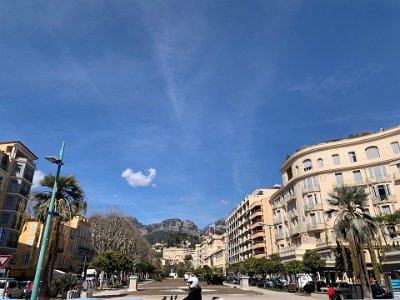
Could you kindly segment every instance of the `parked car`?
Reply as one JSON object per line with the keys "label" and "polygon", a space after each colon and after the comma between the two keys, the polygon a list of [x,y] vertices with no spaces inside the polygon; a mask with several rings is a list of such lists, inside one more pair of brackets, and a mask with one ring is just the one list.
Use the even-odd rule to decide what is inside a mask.
{"label": "parked car", "polygon": [[387,291],[385,288],[376,283],[377,284],[374,284],[370,285],[373,298],[376,299],[389,299],[393,298],[392,294],[388,292]]}
{"label": "parked car", "polygon": [[288,284],[286,280],[284,279],[277,279],[275,283],[275,285],[277,288],[281,288],[282,289],[287,288]]}
{"label": "parked car", "polygon": [[329,284],[334,287],[335,292],[344,295],[349,295],[351,294],[350,285],[346,282],[333,282]]}
{"label": "parked car", "polygon": [[264,283],[264,287],[273,287],[274,285],[273,280],[269,279],[265,279],[263,285]]}
{"label": "parked car", "polygon": [[4,295],[9,298],[22,298],[24,295],[24,290],[16,279],[8,279],[7,282],[7,287],[6,284],[6,279],[0,279],[0,295]]}
{"label": "parked car", "polygon": [[315,281],[309,281],[304,285],[303,290],[308,293],[319,292],[321,292],[321,288],[324,288],[328,285],[323,281],[319,281],[313,282]]}

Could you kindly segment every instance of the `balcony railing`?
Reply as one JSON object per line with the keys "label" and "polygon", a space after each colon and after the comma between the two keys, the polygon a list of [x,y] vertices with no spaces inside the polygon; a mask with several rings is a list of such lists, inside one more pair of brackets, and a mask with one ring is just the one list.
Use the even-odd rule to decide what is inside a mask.
{"label": "balcony railing", "polygon": [[309,186],[305,186],[302,188],[302,192],[303,194],[315,192],[319,192],[320,191],[320,187],[319,184],[314,184],[316,185]]}
{"label": "balcony railing", "polygon": [[295,251],[297,247],[295,244],[294,246],[286,247],[280,249],[279,251],[279,255],[282,257],[289,256],[295,254]]}
{"label": "balcony railing", "polygon": [[288,194],[284,196],[284,200],[286,203],[296,199],[296,196],[294,195]]}
{"label": "balcony railing", "polygon": [[385,196],[375,197],[373,196],[372,198],[373,204],[380,204],[393,203],[397,203],[397,197],[394,195],[383,195]]}
{"label": "balcony railing", "polygon": [[376,183],[387,182],[392,180],[391,176],[386,174],[386,175],[375,176],[373,177],[369,177],[368,180],[370,183]]}
{"label": "balcony railing", "polygon": [[363,179],[361,178],[357,180],[349,180],[341,182],[337,183],[339,182],[333,184],[334,187],[351,186],[363,186],[367,184],[367,182]]}
{"label": "balcony railing", "polygon": [[273,218],[274,224],[277,224],[282,223],[283,218],[281,216],[277,216]]}
{"label": "balcony railing", "polygon": [[292,236],[300,233],[300,231],[298,227],[294,227],[294,228],[289,229],[289,235]]}
{"label": "balcony railing", "polygon": [[285,206],[285,202],[282,200],[278,201],[272,202],[272,208],[279,208]]}
{"label": "balcony railing", "polygon": [[400,171],[396,171],[398,172],[393,173],[393,179],[396,180],[400,180]]}
{"label": "balcony railing", "polygon": [[305,212],[313,211],[318,210],[323,210],[323,208],[322,203],[312,203],[314,204],[309,204],[305,206]]}
{"label": "balcony railing", "polygon": [[307,229],[308,231],[319,230],[324,230],[325,228],[325,224],[323,223],[311,222],[313,223],[307,223]]}
{"label": "balcony railing", "polygon": [[282,231],[281,233],[276,233],[275,235],[275,239],[278,240],[284,239],[284,235]]}

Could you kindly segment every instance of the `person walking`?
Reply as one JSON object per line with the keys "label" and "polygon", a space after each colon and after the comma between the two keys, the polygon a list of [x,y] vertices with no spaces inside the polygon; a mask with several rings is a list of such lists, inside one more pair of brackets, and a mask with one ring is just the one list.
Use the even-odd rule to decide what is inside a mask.
{"label": "person walking", "polygon": [[341,298],[339,294],[337,293],[336,292],[332,284],[330,284],[327,292],[329,299],[330,300],[341,300]]}

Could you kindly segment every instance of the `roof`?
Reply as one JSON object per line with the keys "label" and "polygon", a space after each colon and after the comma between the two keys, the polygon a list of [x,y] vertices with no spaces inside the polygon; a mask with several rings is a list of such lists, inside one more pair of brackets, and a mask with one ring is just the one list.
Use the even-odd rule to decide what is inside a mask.
{"label": "roof", "polygon": [[34,158],[34,160],[38,159],[38,157],[27,147],[20,141],[8,141],[6,142],[0,142],[0,144],[17,144],[17,143],[19,144],[27,150]]}

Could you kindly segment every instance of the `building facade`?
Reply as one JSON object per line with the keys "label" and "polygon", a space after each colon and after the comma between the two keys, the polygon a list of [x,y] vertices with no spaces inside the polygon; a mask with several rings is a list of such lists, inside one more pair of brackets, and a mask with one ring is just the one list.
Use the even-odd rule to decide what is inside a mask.
{"label": "building facade", "polygon": [[227,246],[227,251],[228,263],[231,264],[243,261],[252,256],[261,257],[271,254],[276,247],[271,241],[275,234],[273,225],[272,213],[272,209],[269,202],[270,197],[277,191],[277,188],[270,188],[268,189],[259,189],[247,196],[236,206],[227,218],[227,235],[228,239]]}
{"label": "building facade", "polygon": [[191,250],[187,247],[182,247],[184,248],[178,247],[164,247],[163,250],[162,259],[163,265],[167,263],[172,264],[176,264],[183,263],[185,262],[185,258],[189,255],[191,255]]}
{"label": "building facade", "polygon": [[273,188],[256,190],[251,196],[253,200],[249,207],[250,213],[252,251],[252,255],[257,258],[265,257],[277,252],[277,249],[275,241],[275,235],[274,224],[280,221],[278,218],[274,219],[271,205],[269,201],[271,197],[280,188],[277,187]]}
{"label": "building facade", "polygon": [[333,230],[334,218],[330,218],[323,213],[329,208],[327,200],[335,187],[344,185],[362,187],[369,195],[368,209],[371,216],[375,216],[391,213],[400,208],[398,199],[400,195],[400,126],[386,130],[381,130],[376,133],[364,133],[339,140],[326,142],[316,145],[301,148],[287,159],[280,168],[283,182],[283,186],[270,200],[273,211],[274,226],[278,251],[283,261],[300,259],[307,250],[316,250],[326,261],[328,270],[335,267],[335,257],[333,251],[336,247],[336,238]]}
{"label": "building facade", "polygon": [[[18,141],[13,142],[0,142],[0,253],[15,255],[16,251],[25,209],[28,201],[27,197],[30,192],[34,174],[36,167],[34,161],[38,159],[25,145]],[[14,256],[11,263],[15,262]]]}
{"label": "building facade", "polygon": [[[58,245],[58,254],[54,269],[77,274],[82,274],[85,266],[86,269],[94,254],[94,249],[91,241],[89,220],[81,216],[76,216],[69,222],[62,222],[60,228],[60,237]],[[12,267],[11,272],[12,277],[23,279],[33,279],[35,274],[40,248],[40,243],[43,232],[44,225],[34,219],[30,219],[24,223],[18,244],[15,263]]]}

